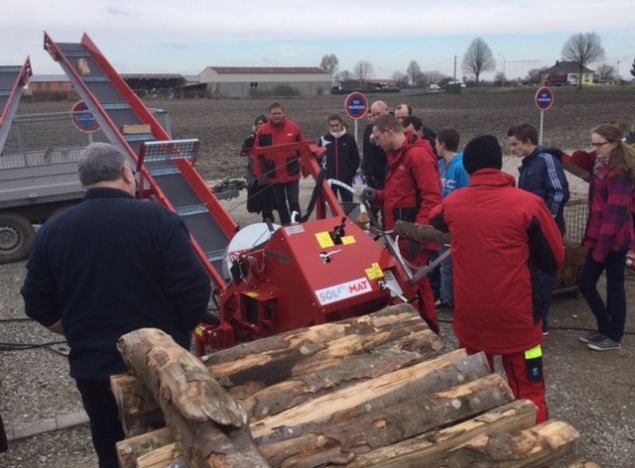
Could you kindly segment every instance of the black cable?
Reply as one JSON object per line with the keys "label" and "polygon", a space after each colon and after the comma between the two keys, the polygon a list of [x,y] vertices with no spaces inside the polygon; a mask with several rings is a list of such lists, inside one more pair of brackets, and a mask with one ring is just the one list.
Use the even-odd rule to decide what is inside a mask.
{"label": "black cable", "polygon": [[35,349],[42,348],[54,345],[67,344],[65,340],[63,341],[56,341],[40,343],[14,343],[0,342],[0,351],[17,351]]}

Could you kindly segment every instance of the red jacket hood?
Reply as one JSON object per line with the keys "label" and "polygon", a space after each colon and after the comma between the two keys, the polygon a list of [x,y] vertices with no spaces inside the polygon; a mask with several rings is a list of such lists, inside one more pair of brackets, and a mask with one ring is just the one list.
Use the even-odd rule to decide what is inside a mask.
{"label": "red jacket hood", "polygon": [[489,168],[478,170],[470,175],[470,187],[479,186],[498,186],[503,187],[507,186],[516,187],[516,181],[514,177],[509,174],[497,169]]}

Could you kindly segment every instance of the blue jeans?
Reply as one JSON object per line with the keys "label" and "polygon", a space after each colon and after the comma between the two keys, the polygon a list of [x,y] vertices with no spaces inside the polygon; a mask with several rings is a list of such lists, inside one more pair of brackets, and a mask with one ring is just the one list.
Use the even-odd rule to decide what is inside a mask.
{"label": "blue jeans", "polygon": [[[450,256],[441,263],[440,268],[440,298],[442,302],[452,307],[453,307],[453,275],[452,258]],[[439,256],[451,247],[446,246],[442,246],[439,252]]]}
{"label": "blue jeans", "polygon": [[543,331],[548,331],[548,316],[552,299],[553,290],[558,273],[557,271],[549,273],[540,272],[540,314],[542,322]]}
{"label": "blue jeans", "polygon": [[279,214],[280,221],[283,226],[291,222],[290,212],[295,211],[299,214],[301,213],[299,201],[299,182],[298,180],[286,183],[277,183],[272,185],[274,198],[274,205]]}
{"label": "blue jeans", "polygon": [[[603,263],[595,261],[592,257],[593,250],[591,249],[584,264],[578,287],[597,320],[598,331],[608,336],[616,342],[620,342],[624,333],[626,313],[625,272],[625,261],[626,251],[616,252],[610,252]],[[600,277],[606,270],[606,293],[607,299],[606,305],[597,290],[597,284]]]}

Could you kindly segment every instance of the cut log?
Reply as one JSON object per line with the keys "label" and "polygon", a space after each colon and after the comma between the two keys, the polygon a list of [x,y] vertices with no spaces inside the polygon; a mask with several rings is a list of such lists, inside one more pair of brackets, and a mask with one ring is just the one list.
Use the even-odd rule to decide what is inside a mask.
{"label": "cut log", "polygon": [[429,225],[423,225],[399,220],[395,223],[394,230],[395,233],[402,237],[420,242],[432,242],[440,244],[449,244],[451,240],[451,237],[449,233],[444,233]]}
{"label": "cut log", "polygon": [[572,426],[560,421],[548,421],[532,428],[519,431],[482,435],[468,442],[437,462],[437,466],[449,466],[458,468],[478,466],[516,468],[542,467],[569,452],[580,435]]}
{"label": "cut log", "polygon": [[246,411],[252,423],[270,415],[274,415],[298,405],[306,401],[370,379],[378,377],[411,365],[434,356],[437,352],[429,343],[436,343],[437,337],[431,330],[424,330],[395,341],[364,354],[355,355],[339,362],[334,366],[311,373],[295,377],[291,379],[265,388],[243,400]]}
{"label": "cut log", "polygon": [[119,411],[119,417],[127,437],[130,437],[163,427],[165,425],[162,412],[155,400],[151,392],[147,389],[145,385],[140,385],[135,376],[131,374],[122,374],[120,375],[111,376],[110,382],[112,391],[115,397]]}
{"label": "cut log", "polygon": [[[388,343],[429,328],[410,304],[385,309],[378,313],[336,323],[320,325],[282,336],[278,335],[246,344],[244,349],[238,350],[230,349],[212,355],[206,364],[215,378],[224,386],[233,388],[232,395],[238,398],[243,399],[261,389],[296,376],[318,371],[338,364],[341,360],[354,355],[366,352]],[[443,346],[441,339],[431,335],[428,342],[431,349],[440,350]],[[227,355],[231,355],[232,359],[227,360]]]}
{"label": "cut log", "polygon": [[195,466],[245,466],[264,467],[268,466],[253,443],[247,424],[247,417],[240,403],[234,400],[211,376],[203,364],[183,348],[178,345],[165,333],[157,329],[140,329],[120,337],[118,347],[126,363],[155,396],[175,437],[181,444],[188,458]]}
{"label": "cut log", "polygon": [[120,468],[136,468],[137,464],[136,460],[143,455],[175,441],[170,428],[161,428],[161,429],[122,440],[116,443],[117,454]]}
{"label": "cut log", "polygon": [[534,426],[537,408],[533,403],[527,400],[516,400],[506,405],[500,406],[466,421],[446,428],[434,430],[389,446],[378,449],[368,453],[359,455],[349,464],[349,468],[373,467],[373,466],[385,468],[432,466],[440,458],[455,448],[480,435],[527,429]]}
{"label": "cut log", "polygon": [[171,443],[145,454],[137,459],[136,468],[165,468],[169,466],[180,462],[187,463],[180,444],[176,443]]}
{"label": "cut log", "polygon": [[[403,350],[437,352],[443,348],[443,341],[430,330],[419,314],[411,305],[403,304],[385,308],[374,313],[337,322],[329,323],[292,331],[220,351],[208,356],[204,360],[212,375],[237,399],[244,400],[267,387],[326,369],[338,365],[349,357],[369,352],[380,347],[399,343]],[[133,398],[135,404],[129,407],[135,414],[130,414],[128,402],[123,401],[120,407],[122,422],[135,433],[143,430],[144,425],[148,431],[161,422],[156,418],[156,403],[147,399]],[[127,392],[138,394],[144,391],[127,388]],[[248,402],[250,410],[256,407]]]}
{"label": "cut log", "polygon": [[121,126],[121,133],[125,135],[129,135],[142,134],[152,133],[150,124],[125,124]]}
{"label": "cut log", "polygon": [[[447,425],[469,418],[511,401],[514,396],[505,381],[497,374],[490,374],[477,380],[440,392],[420,396],[386,408],[357,416],[352,415],[337,424],[330,424],[325,420],[321,425],[305,423],[302,427],[291,420],[289,425],[279,426],[256,439],[262,452],[272,466],[314,466],[352,460],[356,454],[369,452],[380,447],[384,447],[431,430],[436,427]],[[257,423],[252,428],[253,433],[257,433]],[[273,418],[278,418],[285,413],[281,414]]]}

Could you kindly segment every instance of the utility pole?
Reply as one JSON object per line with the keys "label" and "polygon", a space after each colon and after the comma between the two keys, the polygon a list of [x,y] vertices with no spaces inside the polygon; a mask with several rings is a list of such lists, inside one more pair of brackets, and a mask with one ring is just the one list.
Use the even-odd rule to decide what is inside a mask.
{"label": "utility pole", "polygon": [[453,83],[456,84],[456,77],[457,61],[457,57],[455,54],[454,59],[454,68],[453,79]]}
{"label": "utility pole", "polygon": [[505,87],[505,82],[506,78],[505,74],[506,66],[506,60],[505,56],[501,53],[497,53],[503,58],[503,72],[502,83],[502,87]]}

